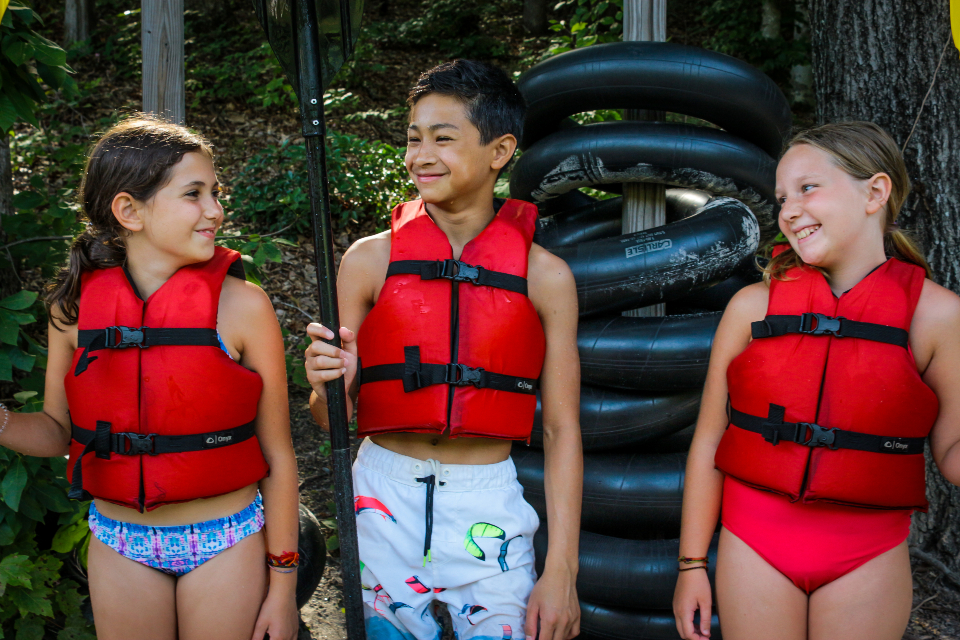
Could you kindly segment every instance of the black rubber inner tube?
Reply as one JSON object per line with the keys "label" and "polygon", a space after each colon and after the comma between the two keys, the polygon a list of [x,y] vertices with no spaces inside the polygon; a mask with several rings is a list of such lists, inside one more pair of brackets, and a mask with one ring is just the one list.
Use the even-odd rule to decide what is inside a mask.
{"label": "black rubber inner tube", "polygon": [[295,595],[298,609],[306,605],[322,579],[326,560],[326,551],[325,540],[316,517],[302,504],[299,507],[299,525],[298,552],[300,556],[300,563],[297,573],[297,581]]}
{"label": "black rubber inner tube", "polygon": [[739,268],[727,279],[707,289],[686,295],[675,299],[668,303],[667,313],[691,313],[695,309],[701,311],[724,311],[731,298],[741,289],[762,280],[760,271],[753,265],[752,258],[747,265]]}
{"label": "black rubber inner tube", "polygon": [[[672,611],[634,611],[611,608],[581,600],[580,640],[675,640],[679,637]],[[722,640],[721,631],[718,616],[712,615],[710,640]],[[699,626],[699,615],[694,619]]]}
{"label": "black rubber inner tube", "polygon": [[[633,610],[671,609],[678,573],[679,539],[628,540],[582,531],[579,538],[579,570],[576,583],[578,596],[592,603]],[[548,548],[548,531],[542,524],[534,539],[537,574],[542,574],[545,556]],[[715,534],[708,552],[710,581],[714,582],[718,536]]]}
{"label": "black rubber inner tube", "polygon": [[684,114],[708,121],[760,147],[773,157],[780,153],[783,138],[790,132],[792,119],[789,103],[775,83],[761,71],[733,57],[699,48],[670,43],[640,42],[623,42],[586,47],[558,55],[535,66],[521,76],[518,86],[527,103],[526,120],[521,148],[525,149],[559,128],[562,120],[573,114],[600,109],[646,109]]}
{"label": "black rubber inner tube", "polygon": [[[583,530],[627,539],[660,538],[679,537],[680,518],[686,455],[678,453],[656,454],[622,453],[595,453],[584,457],[584,474],[581,525]],[[522,445],[514,445],[512,455],[525,498],[538,513],[542,522],[546,522],[546,508],[544,492],[544,455],[542,451]]]}
{"label": "black rubber inner tube", "polygon": [[[583,242],[618,236],[622,234],[622,196],[605,200],[598,200],[576,208],[539,219],[537,229],[534,236],[534,242],[546,248],[575,245]],[[666,190],[666,222],[674,222],[693,215],[712,198],[708,193],[698,190],[674,188]]]}
{"label": "black rubber inner tube", "polygon": [[582,243],[573,247],[558,247],[550,251],[567,262],[576,281],[580,316],[621,311],[667,301],[690,292],[704,289],[729,277],[745,259],[754,254],[759,243],[760,231],[754,216],[742,203],[730,198],[714,198],[695,215],[671,224],[622,236]]}
{"label": "black rubber inner tube", "polygon": [[702,314],[658,317],[633,317],[617,316],[580,320],[577,339],[581,366],[581,380],[583,384],[635,391],[675,391],[701,388],[705,380],[714,335],[722,314],[715,312]]}
{"label": "black rubber inner tube", "polygon": [[[698,413],[701,393],[697,389],[664,394],[646,393],[639,394],[583,385],[580,391],[580,422],[583,450],[587,452],[611,450],[621,450],[625,446],[633,446],[649,442],[685,428],[695,421]],[[538,392],[538,401],[531,438],[531,445],[539,448],[543,447],[543,438],[540,397]]]}
{"label": "black rubber inner tube", "polygon": [[724,131],[689,125],[625,121],[599,123],[556,132],[538,142],[519,158],[511,173],[510,188],[512,197],[538,203],[580,187],[631,182],[661,183],[669,186],[703,190],[715,195],[733,197],[747,204],[764,226],[773,222],[775,173],[776,161],[755,145]]}

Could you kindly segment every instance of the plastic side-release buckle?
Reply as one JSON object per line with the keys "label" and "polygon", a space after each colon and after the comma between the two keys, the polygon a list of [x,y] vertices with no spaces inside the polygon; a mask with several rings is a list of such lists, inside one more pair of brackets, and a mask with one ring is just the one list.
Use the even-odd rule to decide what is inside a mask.
{"label": "plastic side-release buckle", "polygon": [[484,369],[480,368],[473,368],[460,364],[448,364],[446,372],[445,382],[457,386],[464,386],[473,385],[479,388],[481,383],[481,377]]}
{"label": "plastic side-release buckle", "polygon": [[[144,331],[146,327],[139,327],[139,328],[119,326],[105,327],[106,342],[105,343],[106,348],[116,349],[134,346],[141,348],[147,348],[150,346],[144,343],[145,335]],[[120,341],[116,340],[118,331],[120,335]]]}
{"label": "plastic side-release buckle", "polygon": [[449,279],[458,282],[470,282],[475,285],[479,284],[478,280],[480,275],[480,267],[470,265],[461,261],[449,259],[451,260],[444,260],[441,271],[441,277]]}
{"label": "plastic side-release buckle", "polygon": [[[116,438],[114,452],[124,455],[141,455],[146,454],[153,455],[157,455],[154,450],[155,446],[155,433],[149,434],[142,434],[127,432],[122,433],[113,434]],[[129,449],[125,448],[125,444],[129,444]]]}
{"label": "plastic side-release buckle", "polygon": [[841,329],[841,321],[846,318],[840,317],[831,317],[823,314],[815,313],[805,313],[801,315],[801,323],[800,332],[814,336],[831,335],[839,338]]}
{"label": "plastic side-release buckle", "polygon": [[[814,423],[797,423],[798,429],[796,443],[810,447],[817,447],[826,446],[832,449],[837,449],[835,443],[837,428],[826,428]],[[811,432],[811,436],[805,440],[808,428]]]}

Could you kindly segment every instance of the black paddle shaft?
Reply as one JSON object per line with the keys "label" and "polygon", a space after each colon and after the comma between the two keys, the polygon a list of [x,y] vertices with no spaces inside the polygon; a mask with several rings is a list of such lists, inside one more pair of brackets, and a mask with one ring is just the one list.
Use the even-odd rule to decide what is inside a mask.
{"label": "black paddle shaft", "polygon": [[[306,148],[321,322],[335,333],[330,343],[340,348],[338,304],[336,294],[336,275],[324,147],[325,135],[320,50],[318,41],[316,6],[314,0],[296,0],[293,17],[301,119]],[[338,524],[346,629],[349,640],[365,640],[358,548],[351,468],[351,456],[344,379],[340,378],[326,384]],[[341,16],[348,21],[349,17],[345,1],[341,0]],[[343,31],[349,35],[350,26],[347,22]]]}

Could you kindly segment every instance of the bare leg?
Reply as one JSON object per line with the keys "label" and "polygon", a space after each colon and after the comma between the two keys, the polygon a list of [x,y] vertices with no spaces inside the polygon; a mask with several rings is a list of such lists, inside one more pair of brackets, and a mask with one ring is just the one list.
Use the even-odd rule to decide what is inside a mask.
{"label": "bare leg", "polygon": [[142,640],[177,640],[177,614],[175,600],[175,578],[121,555],[93,536],[90,542],[88,559],[91,599],[98,640],[128,640],[133,637]]}
{"label": "bare leg", "polygon": [[817,590],[810,596],[809,615],[810,640],[831,640],[839,638],[846,640],[868,639],[873,640],[901,640],[908,624],[912,605],[912,582],[907,543],[903,543]]}
{"label": "bare leg", "polygon": [[264,598],[267,581],[263,532],[259,532],[247,537],[179,579],[176,590],[176,598],[180,640],[250,640]]}
{"label": "bare leg", "polygon": [[725,640],[768,640],[773,637],[782,640],[806,640],[808,599],[805,593],[799,589],[786,577],[774,568],[745,543],[726,529],[722,529],[720,537],[716,582],[717,601],[722,633]]}

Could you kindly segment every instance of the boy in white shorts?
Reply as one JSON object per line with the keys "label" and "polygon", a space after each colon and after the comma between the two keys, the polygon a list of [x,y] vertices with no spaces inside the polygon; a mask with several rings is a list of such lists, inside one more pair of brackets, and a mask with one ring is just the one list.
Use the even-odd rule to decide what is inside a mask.
{"label": "boy in white shorts", "polygon": [[[407,99],[411,107],[405,165],[422,198],[394,208],[390,230],[358,241],[343,256],[338,277],[342,351],[326,343],[334,333],[315,323],[307,328],[314,341],[305,353],[307,376],[312,385],[311,408],[319,424],[327,425],[325,382],[346,375],[349,413],[357,402],[358,436],[365,436],[354,469],[355,503],[368,638],[434,640],[440,633],[433,608],[440,602],[448,607],[458,638],[567,640],[579,634],[579,608],[576,592],[582,465],[579,425],[579,363],[576,344],[577,306],[575,282],[566,263],[532,242],[537,213],[534,205],[516,200],[494,200],[493,189],[500,172],[512,158],[523,129],[524,98],[503,71],[489,65],[460,59],[423,73]],[[534,572],[533,537],[540,521],[524,499],[510,454],[512,440],[529,440],[539,391],[542,406],[549,547],[539,582]]]}

